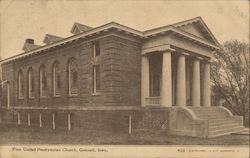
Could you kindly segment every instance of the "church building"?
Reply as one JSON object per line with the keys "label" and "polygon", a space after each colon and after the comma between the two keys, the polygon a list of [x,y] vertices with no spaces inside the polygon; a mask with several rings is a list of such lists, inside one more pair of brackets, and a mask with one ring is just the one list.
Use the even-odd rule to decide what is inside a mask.
{"label": "church building", "polygon": [[220,50],[220,45],[200,16],[192,19],[144,31],[139,31],[129,27],[113,22],[97,27],[92,27],[75,22],[71,30],[72,36],[64,38],[54,35],[46,34],[43,40],[44,45],[36,45],[34,40],[29,38],[25,41],[22,53],[2,60],[2,75],[3,79],[1,105],[0,109],[1,123],[10,123],[14,125],[35,128],[45,128],[55,130],[65,130],[69,131],[89,129],[97,130],[103,129],[133,133],[133,131],[143,129],[162,130],[169,134],[202,137],[214,137],[232,133],[243,129],[243,117],[235,116],[225,107],[215,105],[211,105],[210,86],[210,72],[212,53]]}

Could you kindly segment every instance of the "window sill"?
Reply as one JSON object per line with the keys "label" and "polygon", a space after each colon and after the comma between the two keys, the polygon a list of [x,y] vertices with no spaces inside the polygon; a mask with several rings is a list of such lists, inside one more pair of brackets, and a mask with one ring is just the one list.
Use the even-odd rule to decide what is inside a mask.
{"label": "window sill", "polygon": [[102,94],[99,92],[95,92],[97,93],[92,93],[92,96],[100,96]]}
{"label": "window sill", "polygon": [[48,96],[40,96],[40,99],[44,99],[48,98]]}
{"label": "window sill", "polygon": [[62,96],[60,95],[54,95],[53,98],[60,98]]}
{"label": "window sill", "polygon": [[27,99],[35,99],[35,97],[30,97]]}
{"label": "window sill", "polygon": [[25,98],[23,97],[19,97],[18,100],[23,100]]}
{"label": "window sill", "polygon": [[69,97],[77,97],[79,95],[77,94],[69,94]]}

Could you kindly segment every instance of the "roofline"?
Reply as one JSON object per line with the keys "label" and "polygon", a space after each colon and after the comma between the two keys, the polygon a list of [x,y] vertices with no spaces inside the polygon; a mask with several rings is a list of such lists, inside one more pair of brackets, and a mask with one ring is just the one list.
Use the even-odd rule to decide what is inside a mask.
{"label": "roofline", "polygon": [[199,16],[197,17],[183,21],[172,24],[173,25],[177,27],[191,23],[195,22],[200,20],[202,18]]}
{"label": "roofline", "polygon": [[221,45],[220,44],[211,31],[204,21],[201,17],[198,17],[207,30],[217,45]]}
{"label": "roofline", "polygon": [[187,37],[193,40],[195,40],[201,43],[207,44],[206,45],[214,48],[215,49],[219,49],[219,47],[213,44],[208,42],[203,39],[191,34],[187,32],[182,30],[170,25],[167,25],[167,26],[159,28],[160,29],[154,30],[145,31],[144,36],[147,37],[158,34],[164,32],[171,31]]}
{"label": "roofline", "polygon": [[[74,28],[77,27],[80,31],[81,29],[79,27],[79,25],[84,25],[78,22],[75,22],[71,28],[70,32],[73,33]],[[90,27],[91,29],[95,29],[94,28],[90,26],[85,25],[83,26]]]}
{"label": "roofline", "polygon": [[192,23],[198,21],[200,21],[204,26],[207,30],[209,34],[215,42],[217,46],[217,47],[221,45],[220,44],[216,38],[215,38],[213,34],[204,21],[199,15],[198,17],[197,17],[183,21],[168,25],[159,27],[157,28],[151,29],[144,32],[152,31],[160,29],[167,27],[173,26],[178,27],[183,25],[187,25],[188,23]]}
{"label": "roofline", "polygon": [[191,21],[198,20],[198,17],[194,17],[196,18],[189,19],[184,21],[178,22],[171,24],[158,27],[151,29],[150,29],[144,32],[156,30],[167,27],[172,26],[183,25],[188,22],[188,24],[190,20]]}
{"label": "roofline", "polygon": [[143,35],[143,33],[139,31],[128,27],[114,22],[110,22],[110,23],[105,24],[98,27],[92,29],[88,31],[68,37],[56,42],[42,46],[38,48],[36,48],[27,52],[22,53],[5,59],[1,61],[2,63],[3,64],[22,57],[33,54],[33,53],[37,53],[40,51],[41,51],[60,45],[69,42],[71,42],[80,38],[82,38],[86,36],[90,35],[103,31],[113,28],[117,28],[136,35],[142,37]]}
{"label": "roofline", "polygon": [[137,30],[120,24],[115,22],[111,22],[81,33],[65,38],[62,39],[53,43],[48,44],[17,55],[7,58],[1,61],[2,63],[3,64],[23,57],[28,56],[34,53],[38,53],[38,52],[52,48],[66,43],[74,41],[80,38],[84,38],[87,36],[113,28],[133,34],[142,38],[147,38],[150,36],[158,34],[164,32],[171,31],[181,35],[187,37],[192,40],[197,41],[199,42],[215,49],[220,49],[219,47],[215,45],[204,40],[196,36],[184,31],[177,28],[172,25],[174,25],[187,22],[188,21],[196,20],[201,19],[202,23],[204,23],[205,24],[200,17],[195,18],[174,24],[161,27],[153,29],[147,30],[143,32]]}
{"label": "roofline", "polygon": [[44,44],[46,37],[49,38],[51,36],[53,36],[57,38],[61,38],[60,39],[59,41],[65,38],[61,37],[60,37],[56,35],[49,34],[45,34],[43,41]]}
{"label": "roofline", "polygon": [[213,34],[204,21],[201,17],[202,16],[200,16],[187,20],[173,24],[171,24],[177,27],[188,24],[189,23],[195,22],[198,21],[202,23],[208,32],[209,34],[218,46],[219,45],[220,45],[218,41],[214,36]]}

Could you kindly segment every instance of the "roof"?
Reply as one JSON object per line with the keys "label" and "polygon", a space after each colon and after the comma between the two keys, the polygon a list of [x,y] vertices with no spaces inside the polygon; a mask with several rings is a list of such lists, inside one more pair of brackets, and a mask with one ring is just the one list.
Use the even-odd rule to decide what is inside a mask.
{"label": "roof", "polygon": [[221,45],[219,43],[210,30],[200,16],[198,17],[197,17],[183,21],[172,24],[159,27],[155,28],[145,31],[146,32],[154,32],[156,30],[164,30],[164,28],[167,29],[165,28],[171,27],[171,26],[183,31],[181,28],[182,27],[186,25],[189,25],[195,23],[199,23],[203,30],[207,35],[207,37],[211,39],[211,43],[212,42],[217,45]]}
{"label": "roof", "polygon": [[64,38],[55,35],[47,34],[46,34],[43,41],[44,43],[48,44],[56,42],[61,40]]}
{"label": "roof", "polygon": [[42,47],[39,45],[37,45],[29,43],[25,43],[22,49],[23,50],[26,52],[29,51],[33,50],[39,47]]}
{"label": "roof", "polygon": [[[136,37],[142,38],[149,38],[158,34],[162,34],[166,32],[171,32],[178,35],[206,46],[213,49],[217,50],[221,47],[220,46],[218,42],[207,27],[203,21],[199,16],[195,18],[177,23],[156,28],[142,32],[132,28],[119,24],[115,22],[111,22],[104,25],[102,25],[98,27],[92,28],[85,25],[81,28],[82,24],[79,25],[79,23],[74,23],[73,27],[72,27],[71,31],[75,31],[72,29],[81,29],[81,30],[85,29],[85,30],[79,33],[69,37],[55,41],[56,42],[52,43],[42,46],[35,46],[24,53],[5,59],[3,62],[4,63],[21,58],[35,54],[48,49],[62,45],[75,41],[82,38],[85,38],[92,35],[107,31],[110,29],[115,29],[122,32],[127,32],[125,33],[131,34]],[[191,23],[195,23],[193,22],[197,22],[201,23],[201,26],[206,30],[207,34],[207,36],[209,36],[214,40],[214,44],[208,41],[194,35],[179,28],[180,27],[184,25],[188,25]]]}
{"label": "roof", "polygon": [[88,31],[94,28],[92,28],[92,27],[78,23],[77,22],[73,24],[75,25],[72,26],[72,28],[70,32],[74,34],[78,34],[82,32]]}

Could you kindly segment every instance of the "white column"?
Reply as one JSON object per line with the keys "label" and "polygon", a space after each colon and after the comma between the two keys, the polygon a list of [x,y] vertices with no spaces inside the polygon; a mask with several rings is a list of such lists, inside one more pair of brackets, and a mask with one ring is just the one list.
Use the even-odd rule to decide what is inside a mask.
{"label": "white column", "polygon": [[194,107],[200,106],[201,102],[200,101],[200,63],[199,59],[195,58],[197,59],[194,59],[193,66],[193,72],[192,81],[193,79],[192,84],[192,106],[196,106]]}
{"label": "white column", "polygon": [[207,62],[204,64],[204,68],[203,72],[204,70],[203,81],[203,106],[209,107],[210,106],[211,106],[210,85],[210,64],[211,63]]}
{"label": "white column", "polygon": [[167,51],[163,52],[162,69],[162,91],[161,96],[162,102],[162,106],[169,107],[173,106],[172,105],[172,76],[171,59],[171,50],[165,50]]}
{"label": "white column", "polygon": [[177,86],[176,90],[177,88],[176,101],[176,105],[179,106],[186,106],[186,81],[185,64],[185,56],[184,54],[180,54],[179,58],[178,56],[177,72]]}
{"label": "white column", "polygon": [[142,69],[141,74],[141,102],[142,106],[146,106],[146,97],[149,97],[149,60],[147,56],[142,56],[142,67],[141,71]]}

